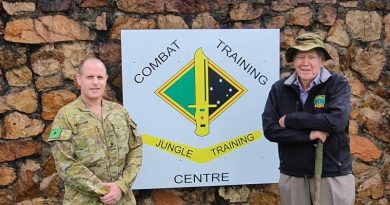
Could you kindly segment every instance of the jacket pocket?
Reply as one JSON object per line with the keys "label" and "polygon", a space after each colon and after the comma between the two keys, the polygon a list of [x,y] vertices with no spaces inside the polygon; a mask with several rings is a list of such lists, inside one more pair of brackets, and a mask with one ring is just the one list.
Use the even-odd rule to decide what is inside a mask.
{"label": "jacket pocket", "polygon": [[340,161],[340,155],[339,142],[336,138],[340,136],[334,135],[330,135],[324,145],[324,151],[323,170],[323,174],[333,174],[340,173],[341,171],[341,167],[342,165]]}
{"label": "jacket pocket", "polygon": [[100,138],[99,136],[98,129],[94,126],[83,126],[85,127],[80,127],[77,134],[74,138],[75,150],[75,154],[78,160],[84,164],[86,164],[86,165],[95,163],[105,158],[103,143]]}
{"label": "jacket pocket", "polygon": [[114,129],[116,140],[117,142],[119,159],[124,159],[129,152],[129,145],[130,131],[129,127],[126,122],[125,119],[117,118],[116,118],[112,124],[112,125]]}

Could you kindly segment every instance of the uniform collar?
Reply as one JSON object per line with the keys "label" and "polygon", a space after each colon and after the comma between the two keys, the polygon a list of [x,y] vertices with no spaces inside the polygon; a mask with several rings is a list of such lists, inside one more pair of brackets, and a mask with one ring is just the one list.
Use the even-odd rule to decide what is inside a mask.
{"label": "uniform collar", "polygon": [[[78,98],[77,103],[77,107],[81,110],[87,112],[89,112],[90,111],[84,100],[81,96],[81,94]],[[108,113],[108,111],[112,108],[108,102],[107,100],[103,99],[102,100],[102,113],[105,118],[106,113]]]}
{"label": "uniform collar", "polygon": [[102,99],[102,112],[103,118],[104,120],[107,116],[109,112],[109,110],[110,110],[113,108],[109,105],[112,105],[107,102],[110,102],[104,99]]}
{"label": "uniform collar", "polygon": [[85,112],[89,111],[89,110],[86,104],[81,96],[81,94],[78,98],[77,102],[76,103],[77,107],[82,111],[87,111]]}

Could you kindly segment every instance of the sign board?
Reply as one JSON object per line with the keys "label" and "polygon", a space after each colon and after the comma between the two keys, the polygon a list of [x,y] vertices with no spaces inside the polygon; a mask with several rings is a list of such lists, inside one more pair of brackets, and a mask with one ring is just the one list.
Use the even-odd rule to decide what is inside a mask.
{"label": "sign board", "polygon": [[279,177],[278,164],[277,145],[266,140],[263,135],[261,117],[269,91],[273,83],[279,79],[279,30],[269,29],[211,30],[125,30],[121,32],[122,49],[123,102],[136,123],[144,141],[143,152],[143,165],[132,189],[215,186],[247,184],[276,183]]}

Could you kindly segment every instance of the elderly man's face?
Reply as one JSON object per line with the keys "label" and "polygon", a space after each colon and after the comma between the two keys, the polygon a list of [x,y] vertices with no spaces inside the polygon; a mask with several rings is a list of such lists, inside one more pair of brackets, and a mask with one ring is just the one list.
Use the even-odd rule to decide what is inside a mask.
{"label": "elderly man's face", "polygon": [[317,75],[320,71],[321,67],[323,67],[324,62],[322,57],[317,51],[313,50],[308,50],[310,51],[297,51],[293,64],[301,83],[309,83],[314,80]]}

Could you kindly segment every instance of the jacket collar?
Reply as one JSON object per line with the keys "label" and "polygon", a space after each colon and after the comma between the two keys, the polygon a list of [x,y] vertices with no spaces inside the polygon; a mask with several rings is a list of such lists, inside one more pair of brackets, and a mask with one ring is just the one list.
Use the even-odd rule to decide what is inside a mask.
{"label": "jacket collar", "polygon": [[[322,83],[328,80],[332,75],[326,68],[322,67],[319,74],[320,76],[320,83]],[[295,71],[291,76],[286,79],[284,83],[286,85],[290,85],[295,83],[296,80],[297,82],[298,77],[297,79],[297,74]]]}
{"label": "jacket collar", "polygon": [[[88,112],[90,111],[84,100],[81,96],[82,95],[80,95],[77,100],[76,103],[77,106],[81,111]],[[102,100],[102,113],[104,118],[105,116],[112,107],[110,105],[107,100],[103,99]]]}

